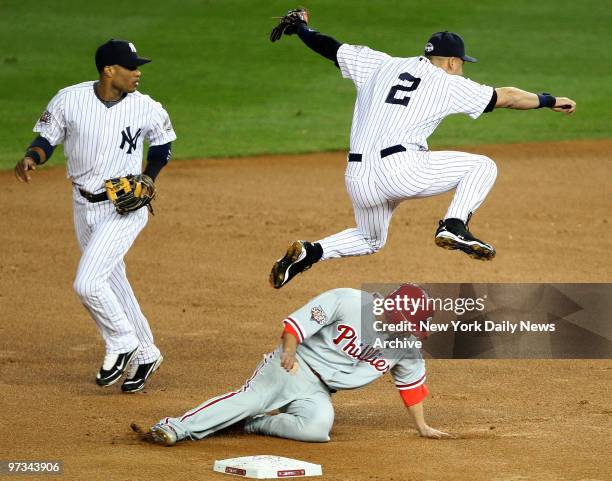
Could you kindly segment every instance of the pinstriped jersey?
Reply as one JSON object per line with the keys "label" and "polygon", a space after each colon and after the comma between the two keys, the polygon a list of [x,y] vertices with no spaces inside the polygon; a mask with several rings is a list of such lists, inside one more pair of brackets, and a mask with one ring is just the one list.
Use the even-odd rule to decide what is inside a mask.
{"label": "pinstriped jersey", "polygon": [[425,363],[417,349],[407,349],[399,356],[396,350],[392,358],[373,346],[363,332],[376,321],[373,312],[373,296],[367,292],[346,288],[341,288],[328,291],[314,298],[283,321],[300,338],[297,353],[320,377],[326,385],[333,389],[354,389],[370,383],[390,371],[399,390],[412,389],[422,385],[425,381]]}
{"label": "pinstriped jersey", "polygon": [[428,138],[447,115],[465,113],[476,120],[491,101],[494,89],[457,75],[451,75],[430,63],[426,57],[396,58],[363,46],[344,44],[337,51],[337,59],[343,77],[352,79],[356,87],[357,93],[350,138],[350,151],[357,153],[372,153],[400,143],[410,150],[426,150]]}
{"label": "pinstriped jersey", "polygon": [[145,138],[151,146],[162,145],[175,140],[176,136],[167,113],[160,104],[147,95],[137,92],[127,94],[122,100],[110,107],[103,104],[94,91],[94,80],[63,88],[49,103],[46,110],[36,124],[33,130],[49,141],[53,146],[63,143],[65,155],[67,159],[67,175],[76,186],[92,193],[102,191],[105,179],[141,173],[142,168],[143,146]]}

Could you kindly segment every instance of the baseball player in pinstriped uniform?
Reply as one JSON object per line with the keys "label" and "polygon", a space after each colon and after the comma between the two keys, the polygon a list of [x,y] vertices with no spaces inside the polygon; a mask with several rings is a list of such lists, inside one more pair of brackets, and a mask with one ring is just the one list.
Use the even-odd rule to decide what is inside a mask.
{"label": "baseball player in pinstriped uniform", "polygon": [[148,220],[147,208],[120,216],[104,190],[105,180],[142,172],[143,139],[149,142],[148,159],[144,174],[154,180],[170,157],[171,142],[176,139],[168,114],[159,103],[137,91],[141,75],[138,67],[151,61],[138,56],[134,44],[120,40],[111,40],[98,48],[95,58],[100,80],[85,82],[62,89],[51,101],[34,128],[38,135],[15,168],[16,177],[23,182],[31,181],[29,171],[48,160],[57,144],[63,143],[67,162],[67,174],[73,185],[73,204],[75,228],[82,254],[74,283],[74,289],[98,326],[106,345],[106,355],[95,381],[102,386],[109,386],[117,382],[129,367],[127,377],[122,386],[123,392],[134,392],[142,390],[148,377],[159,367],[163,358],[155,344],[147,319],[142,312],[126,276],[124,257]]}
{"label": "baseball player in pinstriped uniform", "polygon": [[[374,316],[374,295],[361,291],[343,288],[327,291],[312,299],[285,319],[282,343],[276,350],[266,355],[253,374],[240,389],[210,399],[179,417],[166,417],[153,426],[149,432],[155,442],[169,446],[186,439],[197,440],[246,419],[244,430],[248,433],[256,433],[309,442],[328,442],[335,417],[330,395],[338,390],[357,389],[377,380],[385,374],[390,373],[420,435],[431,438],[441,438],[449,435],[426,424],[423,409],[423,402],[429,392],[425,384],[425,365],[418,349],[411,347],[382,351],[376,347],[366,332],[377,321],[395,325],[406,321],[417,323],[430,319],[434,312],[422,303],[417,309],[413,302],[427,297],[421,287],[411,284],[403,284],[381,301],[400,299],[404,304],[397,303],[380,318]],[[265,413],[279,409],[280,414],[270,415]],[[415,336],[407,333],[406,338],[416,340]]]}
{"label": "baseball player in pinstriped uniform", "polygon": [[435,242],[439,247],[461,250],[475,259],[490,260],[495,256],[495,248],[472,235],[468,228],[468,222],[472,214],[484,201],[496,178],[496,167],[493,161],[485,156],[459,152],[430,152],[426,141],[446,115],[465,114],[475,119],[497,107],[524,110],[548,107],[558,112],[574,113],[576,104],[571,99],[527,92],[513,87],[495,88],[479,84],[463,77],[463,62],[477,62],[466,54],[463,41],[459,35],[448,32],[436,32],[427,42],[422,56],[407,58],[395,58],[367,47],[344,44],[307,27],[308,16],[306,10],[292,10],[285,16],[271,34],[271,41],[278,40],[284,34],[297,34],[308,47],[335,63],[344,77],[352,80],[358,90],[350,137],[350,151],[345,177],[346,187],[353,204],[357,226],[314,242],[296,241],[290,246],[285,255],[274,264],[270,276],[272,287],[279,288],[317,261],[341,257],[373,254],[385,245],[391,216],[401,202],[408,199],[431,196],[455,189],[455,195],[435,234]]}

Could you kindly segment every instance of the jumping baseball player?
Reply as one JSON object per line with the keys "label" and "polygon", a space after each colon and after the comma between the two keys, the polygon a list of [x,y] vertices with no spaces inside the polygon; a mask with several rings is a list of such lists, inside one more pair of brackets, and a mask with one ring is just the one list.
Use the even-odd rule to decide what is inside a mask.
{"label": "jumping baseball player", "polygon": [[[390,372],[420,435],[429,438],[441,438],[449,435],[431,427],[426,423],[423,412],[423,401],[429,392],[425,384],[425,365],[418,349],[413,347],[384,350],[378,349],[365,332],[380,318],[374,316],[374,295],[354,289],[342,288],[325,292],[314,298],[285,319],[281,346],[264,357],[253,374],[240,389],[210,399],[179,417],[166,417],[153,426],[148,433],[157,444],[172,445],[184,439],[199,440],[217,431],[245,420],[244,429],[246,433],[256,433],[309,442],[329,442],[334,417],[331,395],[338,390],[356,389],[371,383]],[[383,302],[390,298],[395,304],[383,314],[384,324],[397,326],[399,321],[411,321],[416,323],[430,319],[433,313],[425,304],[415,308],[414,300],[426,298],[425,292],[417,285],[404,284],[386,297],[378,296]],[[418,334],[408,333],[408,338],[415,339]],[[266,414],[277,409],[281,412],[276,415]]]}
{"label": "jumping baseball player", "polygon": [[[154,180],[171,156],[171,144],[176,138],[169,116],[159,103],[137,91],[141,76],[139,67],[151,61],[138,55],[133,43],[112,39],[98,48],[94,57],[100,78],[61,89],[50,102],[33,129],[38,135],[29,147],[23,159],[16,164],[15,173],[20,182],[31,182],[30,172],[50,158],[56,146],[63,142],[67,163],[67,175],[72,184],[75,229],[82,253],[74,283],[74,289],[98,326],[106,345],[106,355],[96,378],[98,386],[111,386],[129,369],[121,390],[128,393],[142,390],[148,378],[160,365],[164,358],[155,344],[147,319],[142,312],[126,276],[124,257],[148,220],[147,208],[155,193]],[[149,143],[146,169],[141,175],[144,139]]]}
{"label": "jumping baseball player", "polygon": [[271,40],[276,41],[283,35],[297,34],[308,47],[334,63],[345,78],[350,78],[356,86],[357,94],[350,137],[350,149],[345,177],[346,187],[353,204],[357,227],[348,229],[315,242],[296,241],[290,246],[285,255],[274,264],[270,276],[272,287],[279,288],[318,261],[341,257],[374,254],[386,244],[388,227],[394,210],[406,199],[433,196],[456,188],[454,197],[435,234],[435,243],[442,248],[461,250],[474,259],[491,260],[495,255],[495,248],[472,235],[468,229],[469,219],[486,197],[496,178],[496,164],[486,156],[450,151],[433,152],[428,150],[427,139],[446,116],[464,113],[474,119],[498,107],[524,110],[548,107],[557,112],[573,113],[577,105],[571,99],[544,94],[534,94],[512,87],[495,88],[479,84],[463,77],[464,62],[476,62],[475,58],[466,55],[463,39],[459,35],[445,31],[434,33],[426,44],[423,55],[409,58],[395,58],[367,47],[344,44],[307,26],[308,14],[306,10],[291,10],[271,33]]}

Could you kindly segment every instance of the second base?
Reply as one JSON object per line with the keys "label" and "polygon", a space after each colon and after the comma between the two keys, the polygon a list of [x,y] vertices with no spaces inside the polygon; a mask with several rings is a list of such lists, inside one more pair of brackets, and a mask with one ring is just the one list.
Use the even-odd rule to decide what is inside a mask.
{"label": "second base", "polygon": [[284,457],[269,455],[256,455],[215,461],[213,469],[216,472],[249,478],[260,479],[268,479],[298,477],[311,476],[318,476],[322,475],[322,470],[321,465]]}

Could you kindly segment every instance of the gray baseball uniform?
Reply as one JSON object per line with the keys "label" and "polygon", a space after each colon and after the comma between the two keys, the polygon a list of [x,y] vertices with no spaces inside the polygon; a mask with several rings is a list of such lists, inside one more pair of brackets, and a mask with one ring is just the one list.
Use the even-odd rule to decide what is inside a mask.
{"label": "gray baseball uniform", "polygon": [[[375,319],[372,310],[373,298],[371,294],[353,289],[341,288],[328,291],[312,299],[284,320],[285,330],[298,338],[297,356],[298,370],[288,374],[280,365],[282,346],[265,356],[252,375],[240,389],[210,399],[179,417],[162,419],[159,423],[175,430],[178,439],[200,439],[246,418],[245,431],[304,441],[321,442],[328,441],[334,418],[334,412],[330,395],[337,390],[354,389],[367,385],[390,371],[406,405],[420,402],[426,395],[424,361],[417,350],[408,350],[393,360],[362,339],[363,327],[372,325]],[[264,414],[275,409],[281,412],[276,415]]]}

